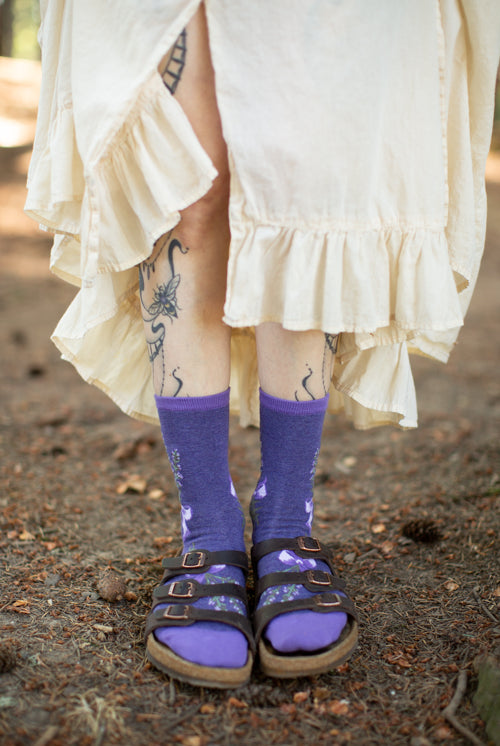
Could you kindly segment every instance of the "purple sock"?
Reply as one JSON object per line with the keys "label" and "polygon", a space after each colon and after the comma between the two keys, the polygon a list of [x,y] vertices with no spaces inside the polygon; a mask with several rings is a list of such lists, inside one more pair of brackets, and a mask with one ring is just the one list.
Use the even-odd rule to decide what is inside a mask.
{"label": "purple sock", "polygon": [[[220,551],[225,550],[244,551],[244,517],[230,477],[228,460],[229,389],[219,394],[203,397],[155,397],[164,441],[180,497],[183,552],[194,550]],[[204,666],[234,668],[245,666],[248,655],[248,641],[239,630],[220,622],[198,621],[187,627],[169,627],[158,629],[154,632],[157,639],[183,658]],[[210,567],[206,573],[175,576],[176,581],[191,579],[208,584],[232,582],[245,586],[245,577],[241,570],[233,566],[218,565]],[[194,605],[200,608],[224,609],[245,614],[244,604],[237,598],[217,596],[196,601]]]}
{"label": "purple sock", "polygon": [[[252,498],[251,509],[253,524],[253,544],[275,538],[294,538],[300,536],[310,536],[313,516],[313,485],[328,397],[317,400],[296,402],[273,397],[260,391],[260,429],[262,462],[260,479]],[[278,652],[287,653],[317,650],[326,647],[338,639],[347,621],[345,612],[317,613],[306,609],[279,615],[270,621],[264,632],[264,636]],[[280,551],[264,556],[258,563],[258,578],[270,573],[314,569],[331,572],[323,561],[303,559],[291,551]],[[305,598],[316,595],[299,585],[270,587],[263,593],[258,606],[299,598]]]}

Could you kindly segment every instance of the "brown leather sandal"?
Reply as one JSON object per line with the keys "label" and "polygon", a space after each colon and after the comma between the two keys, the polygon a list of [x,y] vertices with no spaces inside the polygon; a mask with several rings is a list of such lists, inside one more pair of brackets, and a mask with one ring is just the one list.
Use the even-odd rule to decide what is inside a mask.
{"label": "brown leather sandal", "polygon": [[[265,575],[256,582],[255,601],[256,608],[263,592],[273,586],[300,584],[308,590],[318,594],[309,598],[272,603],[256,610],[253,617],[255,641],[258,645],[260,668],[266,675],[279,678],[292,678],[323,673],[338,666],[350,657],[356,647],[358,638],[358,616],[352,601],[345,594],[345,582],[334,575],[333,555],[331,550],[315,538],[303,536],[294,538],[266,540],[255,545],[252,549],[252,561],[256,578],[257,562],[264,556],[272,552],[286,550],[291,551],[303,558],[321,560],[327,564],[332,573],[316,570],[297,572],[276,572]],[[280,614],[304,609],[325,613],[343,611],[347,613],[348,619],[339,639],[326,648],[315,652],[291,654],[278,653],[262,636],[264,629],[271,620]]]}
{"label": "brown leather sandal", "polygon": [[[174,581],[179,575],[194,574],[206,572],[210,566],[223,564],[236,566],[248,574],[248,560],[245,552],[233,551],[210,552],[202,550],[189,552],[177,557],[163,559],[162,566],[166,569],[161,582],[153,594],[153,607],[147,618],[145,633],[147,657],[155,667],[174,678],[196,685],[219,688],[232,688],[246,684],[250,677],[255,649],[252,627],[248,617],[233,611],[195,608],[192,604],[202,597],[231,596],[242,600],[248,613],[246,589],[236,583],[202,584],[193,579]],[[224,623],[236,628],[244,634],[250,645],[246,664],[239,668],[228,668],[204,666],[182,658],[156,639],[154,631],[161,627],[190,625],[197,621],[214,621]]]}

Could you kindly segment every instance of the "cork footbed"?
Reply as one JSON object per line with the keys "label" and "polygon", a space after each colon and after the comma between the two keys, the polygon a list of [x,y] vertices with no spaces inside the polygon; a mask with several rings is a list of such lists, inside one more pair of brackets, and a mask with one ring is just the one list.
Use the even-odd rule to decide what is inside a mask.
{"label": "cork footbed", "polygon": [[189,661],[176,655],[172,650],[157,641],[152,633],[150,634],[147,642],[146,653],[149,660],[158,669],[174,678],[194,685],[225,689],[244,685],[249,681],[253,664],[253,655],[249,650],[247,662],[244,667],[236,668],[227,668],[203,666]]}
{"label": "cork footbed", "polygon": [[269,676],[277,678],[295,678],[299,676],[306,676],[324,673],[338,666],[350,657],[356,647],[358,639],[358,623],[353,620],[349,626],[345,629],[339,640],[334,643],[321,653],[316,653],[296,655],[279,654],[268,644],[262,638],[259,642],[259,651],[260,667],[263,673]]}

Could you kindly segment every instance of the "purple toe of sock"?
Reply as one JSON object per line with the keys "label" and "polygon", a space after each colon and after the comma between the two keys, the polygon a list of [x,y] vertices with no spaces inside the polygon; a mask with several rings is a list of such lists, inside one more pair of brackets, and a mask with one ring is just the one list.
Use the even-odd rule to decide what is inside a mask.
{"label": "purple toe of sock", "polygon": [[330,645],[338,639],[347,621],[347,615],[342,611],[324,614],[306,610],[301,611],[291,612],[280,615],[271,620],[264,632],[264,636],[278,652],[286,653],[315,651]]}
{"label": "purple toe of sock", "polygon": [[189,627],[159,629],[155,631],[155,637],[182,658],[204,666],[228,668],[238,668],[246,665],[248,654],[248,643],[244,635],[236,629],[224,624],[216,622],[197,622]]}

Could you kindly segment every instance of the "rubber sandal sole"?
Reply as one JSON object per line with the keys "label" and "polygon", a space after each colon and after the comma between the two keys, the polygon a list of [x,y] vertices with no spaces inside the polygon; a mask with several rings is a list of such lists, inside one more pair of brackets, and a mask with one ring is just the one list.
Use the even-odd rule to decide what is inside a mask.
{"label": "rubber sandal sole", "polygon": [[325,673],[339,666],[349,658],[357,647],[359,624],[353,620],[349,626],[345,628],[339,640],[320,653],[315,653],[292,655],[286,655],[278,653],[262,639],[259,641],[258,648],[260,669],[265,675],[275,678],[296,678],[302,676],[310,676]]}
{"label": "rubber sandal sole", "polygon": [[146,654],[149,661],[159,670],[177,680],[197,686],[224,689],[229,689],[244,686],[250,679],[253,666],[253,655],[249,650],[247,662],[244,667],[234,668],[210,667],[191,662],[177,655],[166,646],[158,642],[152,634],[148,638],[146,648]]}

